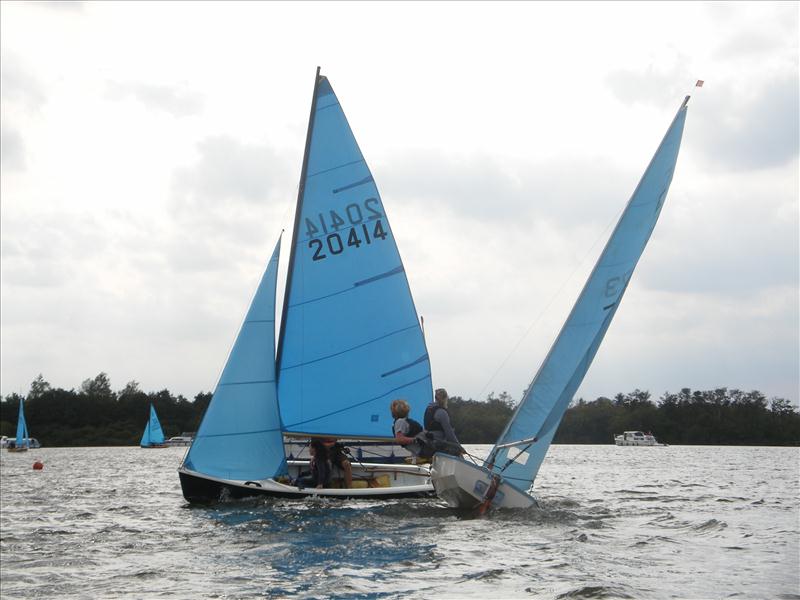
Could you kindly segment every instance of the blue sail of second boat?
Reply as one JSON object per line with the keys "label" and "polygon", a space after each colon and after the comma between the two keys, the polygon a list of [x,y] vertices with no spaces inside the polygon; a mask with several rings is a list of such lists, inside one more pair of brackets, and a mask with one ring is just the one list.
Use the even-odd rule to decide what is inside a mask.
{"label": "blue sail of second boat", "polygon": [[162,428],[157,416],[154,406],[150,404],[149,418],[141,439],[140,442],[140,446],[145,448],[163,445],[165,440]]}
{"label": "blue sail of second boat", "polygon": [[657,222],[673,176],[682,137],[687,110],[688,95],[679,110],[628,203],[569,316],[533,381],[524,395],[512,418],[487,459],[486,466],[521,489],[530,488],[565,411],[582,381],[615,314],[632,274]]}
{"label": "blue sail of second boat", "polygon": [[16,448],[19,449],[27,448],[29,445],[29,436],[26,422],[24,414],[24,400],[20,398],[17,427],[16,432]]}

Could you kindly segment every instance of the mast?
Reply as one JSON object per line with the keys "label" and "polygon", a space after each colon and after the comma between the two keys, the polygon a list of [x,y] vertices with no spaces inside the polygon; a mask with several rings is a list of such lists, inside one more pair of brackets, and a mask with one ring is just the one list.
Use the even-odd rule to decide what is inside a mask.
{"label": "mast", "polygon": [[312,137],[317,98],[317,91],[320,78],[320,68],[318,65],[316,72],[305,147],[298,192],[290,251],[288,266],[287,279],[284,290],[283,306],[281,312],[281,321],[276,354],[276,368],[275,377],[277,382],[280,376],[280,368],[283,346],[283,340],[286,324],[293,268],[296,255],[296,247],[300,222],[301,211],[305,188],[309,156],[309,151]]}

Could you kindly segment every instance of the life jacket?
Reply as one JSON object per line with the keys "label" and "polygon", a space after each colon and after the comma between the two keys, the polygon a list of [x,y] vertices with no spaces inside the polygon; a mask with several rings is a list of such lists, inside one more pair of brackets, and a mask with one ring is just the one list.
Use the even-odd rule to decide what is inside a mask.
{"label": "life jacket", "polygon": [[[409,426],[409,431],[405,435],[408,437],[413,438],[423,430],[423,428],[421,424],[415,420],[409,417],[404,417]],[[393,437],[395,434],[394,425],[398,419],[395,419],[392,427],[392,431]]]}
{"label": "life jacket", "polygon": [[439,422],[435,420],[435,415],[438,410],[447,410],[433,403],[427,406],[424,415],[424,428],[428,431],[444,431],[442,426]]}

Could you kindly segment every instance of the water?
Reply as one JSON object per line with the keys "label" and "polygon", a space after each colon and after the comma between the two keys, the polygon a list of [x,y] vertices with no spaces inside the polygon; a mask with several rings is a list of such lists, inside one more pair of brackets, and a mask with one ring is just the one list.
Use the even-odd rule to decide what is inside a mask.
{"label": "water", "polygon": [[[367,503],[324,501],[246,501],[209,508],[189,507],[181,497],[176,469],[185,449],[94,448],[37,450],[22,454],[0,453],[0,595],[4,598],[246,598],[251,597],[430,598],[800,598],[800,493],[798,448],[708,447],[621,448],[610,446],[553,446],[537,481],[538,509],[501,511],[483,519],[452,511],[434,499]],[[42,472],[30,468],[37,457],[46,464]],[[470,447],[474,453],[486,452],[487,447]]]}

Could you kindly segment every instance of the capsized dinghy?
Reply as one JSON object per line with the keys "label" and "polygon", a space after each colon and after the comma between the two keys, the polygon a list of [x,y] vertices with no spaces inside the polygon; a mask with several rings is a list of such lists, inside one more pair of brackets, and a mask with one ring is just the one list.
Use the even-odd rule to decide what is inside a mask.
{"label": "capsized dinghy", "polygon": [[191,502],[208,502],[228,497],[261,496],[300,498],[312,495],[339,498],[385,498],[433,495],[427,466],[352,462],[353,487],[303,488],[294,483],[309,462],[287,460],[283,438],[343,438],[391,442],[394,438],[388,404],[395,398],[405,398],[415,412],[422,412],[432,396],[430,362],[403,265],[377,187],[330,83],[317,69],[293,231],[276,357],[275,352],[275,307],[280,240],[275,248],[189,452],[179,470],[184,497]]}
{"label": "capsized dinghy", "polygon": [[689,97],[687,95],[619,220],[610,238],[562,329],[508,424],[483,464],[477,465],[449,455],[435,454],[431,469],[432,481],[438,495],[452,506],[485,510],[490,506],[513,508],[530,506],[536,503],[529,491],[565,411],[583,379],[616,312],[637,263],[657,222],[673,176],[683,132]]}

